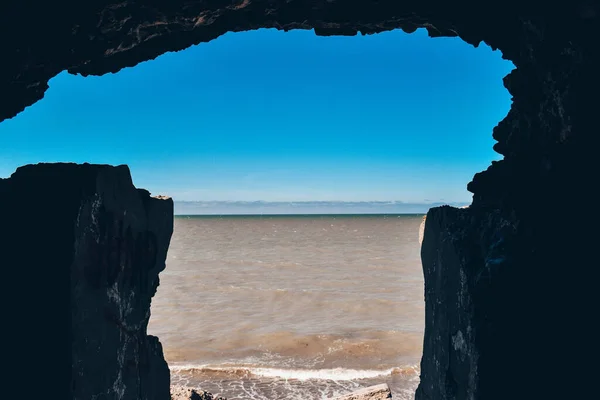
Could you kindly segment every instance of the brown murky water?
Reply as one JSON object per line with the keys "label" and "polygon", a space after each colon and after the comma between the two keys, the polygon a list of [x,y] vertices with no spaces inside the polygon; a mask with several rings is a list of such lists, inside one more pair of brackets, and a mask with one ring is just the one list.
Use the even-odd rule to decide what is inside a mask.
{"label": "brown murky water", "polygon": [[423,282],[419,252],[419,229],[422,219],[421,215],[399,216],[317,216],[177,217],[166,269],[160,276],[161,283],[152,305],[149,333],[159,336],[172,372],[172,383],[196,386],[231,399],[322,399],[345,393],[360,387],[386,382],[390,385],[395,399],[412,399],[418,382],[418,367],[422,346],[424,319]]}

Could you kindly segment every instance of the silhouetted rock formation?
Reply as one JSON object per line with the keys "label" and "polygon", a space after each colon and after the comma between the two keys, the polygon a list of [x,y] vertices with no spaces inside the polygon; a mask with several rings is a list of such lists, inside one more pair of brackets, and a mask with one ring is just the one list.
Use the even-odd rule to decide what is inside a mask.
{"label": "silhouetted rock formation", "polygon": [[[107,73],[215,38],[226,32],[271,27],[285,30],[314,28],[318,35],[351,35],[401,28],[409,33],[424,26],[432,36],[458,36],[474,46],[483,41],[501,52],[517,67],[503,81],[514,100],[509,114],[494,130],[495,150],[505,157],[474,177],[468,188],[474,195],[470,209],[434,208],[427,218],[423,251],[427,306],[425,348],[421,367],[422,379],[416,399],[586,398],[594,390],[595,370],[585,367],[587,359],[598,360],[598,340],[593,334],[597,307],[598,255],[598,213],[594,211],[599,170],[596,159],[599,146],[600,72],[600,4],[596,1],[575,0],[558,2],[516,1],[488,2],[433,0],[414,1],[268,0],[210,1],[142,0],[75,2],[68,1],[38,2],[10,0],[0,5],[0,37],[7,38],[0,45],[3,61],[0,67],[0,120],[11,117],[43,97],[49,79],[64,70],[85,75]],[[14,256],[17,248],[29,258],[5,264],[9,279],[22,264],[41,291],[44,278],[55,280],[71,262],[75,219],[82,201],[81,186],[96,179],[93,172],[65,172],[55,198],[48,198],[50,187],[44,181],[48,167],[28,168],[17,174],[35,201],[22,197],[24,188],[2,182],[2,232],[11,232],[0,253]],[[118,364],[131,348],[123,338],[146,317],[148,301],[140,299],[132,308],[132,319],[118,335],[107,318],[125,312],[114,305],[111,312],[95,308],[94,300],[72,308],[78,319],[89,313],[106,312],[105,325],[93,325],[92,337],[110,335],[114,345],[106,356],[87,353],[82,332],[74,330],[74,370],[75,393],[104,391],[109,398],[125,398],[144,383],[131,378],[131,374],[114,375]],[[100,288],[73,295],[107,297],[114,271],[92,261],[90,285],[100,282]],[[133,293],[146,284],[150,292],[161,264],[132,286]],[[94,371],[102,375],[85,389],[77,371]],[[170,232],[170,224],[151,228],[162,246]],[[145,354],[159,354],[157,343],[141,334],[140,342],[149,349]],[[168,396],[168,385],[155,378],[155,397]],[[35,216],[16,218],[10,213],[27,210],[27,205],[35,210]],[[131,185],[112,189],[118,202]],[[56,302],[56,318],[66,311]],[[47,192],[41,201],[33,188]],[[19,313],[9,319],[26,323]],[[142,391],[137,398],[148,398],[150,391]],[[58,296],[66,288],[57,285]],[[93,187],[84,192],[93,197]],[[103,362],[112,365],[105,372]],[[116,395],[125,389],[125,397]],[[122,304],[122,294],[115,303]]]}
{"label": "silhouetted rock formation", "polygon": [[[7,282],[26,282],[34,303],[27,309],[27,291],[21,294],[20,314],[19,335],[28,335],[27,330],[42,327],[39,335],[48,335],[56,328],[70,340],[69,347],[61,347],[62,342],[44,343],[71,358],[71,381],[72,399],[169,399],[170,374],[158,338],[146,334],[151,299],[159,283],[158,273],[163,270],[173,227],[173,203],[171,199],[152,198],[146,190],[134,188],[127,166],[59,164],[40,164],[21,167],[8,179],[0,179],[0,217],[2,233],[1,251]],[[51,350],[44,349],[29,360],[31,368],[20,373],[45,375],[52,371],[36,368]],[[65,356],[48,361],[57,365]],[[14,346],[16,341],[6,340],[6,346]],[[60,325],[70,319],[70,326]]]}
{"label": "silhouetted rock formation", "polygon": [[[511,211],[473,207],[466,209],[443,207],[431,209],[427,216],[421,253],[425,280],[426,320],[424,350],[421,365],[421,382],[416,395],[416,399],[482,399],[585,398],[590,392],[596,367],[587,367],[586,359],[597,354],[598,347],[592,339],[593,323],[585,318],[586,314],[595,312],[597,303],[592,292],[598,277],[598,271],[586,268],[594,257],[593,245],[599,234],[585,229],[584,225],[590,222],[559,208],[557,203],[548,199],[546,204],[540,203],[538,211],[521,212],[517,207]],[[577,385],[569,384],[578,376],[585,376]],[[577,369],[560,367],[567,365],[582,365]]]}

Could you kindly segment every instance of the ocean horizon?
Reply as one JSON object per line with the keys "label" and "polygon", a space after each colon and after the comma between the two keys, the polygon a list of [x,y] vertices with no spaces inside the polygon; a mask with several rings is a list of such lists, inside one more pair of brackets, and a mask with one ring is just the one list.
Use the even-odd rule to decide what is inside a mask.
{"label": "ocean horizon", "polygon": [[174,214],[175,217],[182,218],[188,217],[191,218],[216,217],[383,217],[406,216],[422,216],[427,214],[425,213],[380,213],[374,212],[372,213],[295,213],[291,214],[283,213],[239,214]]}
{"label": "ocean horizon", "polygon": [[179,216],[208,215],[235,215],[239,216],[262,215],[320,215],[324,216],[333,215],[422,215],[427,213],[430,208],[446,205],[457,207],[463,207],[470,204],[466,202],[408,203],[397,201],[356,202],[350,201],[346,202],[336,201],[286,202],[246,201],[174,201],[174,215]]}

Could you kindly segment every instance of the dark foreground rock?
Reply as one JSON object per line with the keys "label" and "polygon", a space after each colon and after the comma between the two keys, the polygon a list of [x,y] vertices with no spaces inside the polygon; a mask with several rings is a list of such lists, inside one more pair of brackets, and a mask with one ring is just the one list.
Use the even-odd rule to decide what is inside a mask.
{"label": "dark foreground rock", "polygon": [[[587,362],[588,357],[596,359],[599,347],[593,342],[594,323],[587,318],[597,307],[593,288],[597,283],[597,268],[587,269],[585,260],[592,259],[597,233],[584,229],[594,216],[584,219],[563,210],[549,210],[554,201],[548,200],[547,205],[539,204],[539,212],[531,212],[525,215],[477,206],[464,209],[445,207],[431,209],[427,216],[421,254],[425,281],[426,317],[424,347],[421,365],[421,381],[416,394],[417,400],[484,399],[536,399],[587,398],[597,368]],[[566,384],[565,379],[574,381],[581,376],[577,384]],[[566,365],[588,366],[572,370]]]}
{"label": "dark foreground rock", "polygon": [[[1,253],[6,282],[11,282],[4,292],[13,292],[11,303],[17,301],[17,312],[3,314],[15,329],[6,330],[24,341],[31,335],[20,356],[30,365],[45,366],[32,371],[42,377],[61,367],[65,357],[70,357],[70,383],[71,399],[82,400],[118,399],[123,400],[168,400],[170,376],[158,338],[146,334],[150,311],[150,303],[158,285],[158,273],[163,269],[173,227],[173,204],[171,199],[150,197],[148,191],[134,188],[128,166],[58,164],[40,164],[21,167],[10,178],[0,180]],[[54,331],[65,332],[54,341],[47,341]]]}
{"label": "dark foreground rock", "polygon": [[171,386],[171,400],[228,400],[222,397],[214,397],[211,393],[193,388],[189,387],[177,386]]}

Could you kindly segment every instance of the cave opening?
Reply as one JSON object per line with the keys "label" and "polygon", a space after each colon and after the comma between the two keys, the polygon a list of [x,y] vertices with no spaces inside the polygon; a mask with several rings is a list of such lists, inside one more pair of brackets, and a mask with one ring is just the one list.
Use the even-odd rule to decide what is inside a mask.
{"label": "cave opening", "polygon": [[[226,74],[213,79],[224,84],[233,85],[238,84],[237,92],[243,100],[236,100],[241,104],[237,108],[231,105],[225,106],[225,104],[231,102],[231,97],[223,96],[220,100],[217,94],[209,91],[219,86],[204,88],[208,94],[204,93],[193,93],[191,89],[197,89],[194,84],[189,88],[185,88],[186,84],[186,80],[189,76],[185,72],[179,73],[172,73],[175,79],[170,82],[160,81],[158,78],[159,74],[166,74],[169,68],[177,71],[177,66],[174,60],[179,54],[168,54],[165,62],[163,66],[163,71],[158,70],[149,71],[148,75],[142,74],[143,79],[134,79],[135,71],[129,70],[123,70],[114,76],[115,82],[107,84],[106,77],[88,77],[84,78],[68,76],[64,74],[56,78],[50,84],[51,88],[47,95],[46,100],[28,109],[20,116],[13,120],[5,121],[0,127],[0,134],[2,138],[4,147],[6,149],[12,148],[15,152],[11,158],[4,158],[4,165],[1,165],[3,175],[8,176],[10,171],[14,170],[15,166],[43,161],[49,162],[64,161],[86,162],[114,164],[128,164],[131,168],[135,183],[139,187],[143,187],[149,189],[152,193],[156,193],[172,195],[176,201],[180,198],[187,200],[191,203],[191,207],[198,206],[193,204],[199,192],[187,191],[185,186],[199,186],[198,179],[192,184],[191,174],[186,174],[186,181],[174,176],[172,170],[165,168],[165,164],[160,161],[161,157],[165,157],[170,152],[176,152],[185,153],[191,146],[183,140],[187,136],[194,135],[189,131],[189,126],[202,126],[206,119],[210,117],[210,112],[214,112],[213,108],[211,110],[198,113],[199,117],[195,121],[185,120],[185,122],[178,121],[184,113],[190,113],[190,110],[178,110],[174,108],[170,109],[172,118],[165,121],[161,121],[153,120],[153,115],[159,112],[172,97],[177,96],[185,96],[187,102],[194,103],[196,96],[205,96],[212,99],[217,99],[217,103],[221,101],[219,106],[227,111],[220,114],[220,123],[227,124],[226,118],[234,119],[237,116],[243,115],[246,119],[242,118],[246,123],[253,121],[246,118],[251,114],[249,113],[244,114],[244,108],[251,108],[253,113],[257,113],[259,108],[265,109],[269,108],[281,111],[281,109],[276,109],[274,104],[278,101],[275,96],[272,97],[276,100],[268,100],[269,95],[268,92],[262,93],[258,92],[256,87],[244,87],[242,82],[253,79],[245,76],[243,80],[226,83],[227,75],[232,81],[236,72],[234,68],[228,70]],[[420,86],[422,89],[419,96],[414,97],[414,92],[410,92],[413,96],[402,100],[392,104],[400,109],[410,107],[412,113],[420,113],[417,119],[421,124],[427,126],[426,130],[446,130],[448,133],[436,137],[437,143],[429,139],[425,139],[412,143],[413,146],[418,147],[422,150],[428,151],[432,154],[430,158],[421,160],[423,166],[421,171],[416,168],[401,177],[416,186],[418,180],[426,180],[433,171],[440,173],[443,169],[444,161],[448,159],[457,159],[469,161],[457,166],[453,169],[445,171],[444,179],[441,179],[438,184],[444,188],[454,198],[450,197],[447,201],[439,196],[434,198],[436,191],[425,192],[421,193],[420,199],[409,199],[408,203],[413,206],[412,210],[418,210],[412,214],[418,214],[418,218],[411,221],[413,227],[411,243],[414,246],[409,255],[403,254],[396,254],[400,258],[410,258],[414,265],[417,256],[418,259],[418,227],[420,223],[422,214],[424,214],[430,206],[442,203],[448,203],[459,206],[465,205],[469,203],[468,197],[465,197],[466,191],[466,184],[471,178],[473,174],[486,168],[490,161],[497,159],[497,155],[493,154],[491,150],[493,141],[489,134],[492,127],[505,115],[509,105],[508,95],[505,92],[505,97],[501,99],[493,98],[492,94],[497,94],[498,89],[504,92],[499,80],[509,71],[508,63],[504,64],[500,68],[493,71],[494,79],[491,79],[492,71],[486,70],[486,64],[482,65],[477,63],[491,56],[492,52],[488,48],[482,49],[486,52],[483,56],[481,49],[477,49],[479,55],[467,61],[463,60],[457,63],[455,59],[451,61],[446,58],[447,54],[443,52],[436,52],[434,47],[430,48],[426,48],[415,46],[412,50],[416,59],[425,62],[413,64],[411,68],[416,69],[431,68],[428,71],[429,75],[422,75],[430,80],[429,85],[425,85],[421,82],[414,83],[414,86]],[[417,336],[406,335],[403,331],[404,337],[387,342],[382,348],[387,352],[393,352],[394,348],[407,346],[405,342],[412,342],[417,343],[409,350],[413,352],[409,356],[402,354],[403,361],[399,366],[387,368],[393,364],[368,368],[362,368],[357,364],[351,368],[347,368],[351,373],[373,375],[366,378],[364,376],[349,378],[340,375],[340,368],[344,367],[344,363],[333,363],[322,369],[326,370],[326,372],[316,373],[317,378],[313,376],[308,376],[312,372],[303,372],[309,377],[302,377],[289,375],[291,370],[298,374],[298,370],[305,370],[314,371],[314,369],[306,368],[300,368],[289,364],[289,360],[283,360],[283,363],[276,368],[265,368],[262,365],[264,375],[269,377],[269,374],[280,374],[276,380],[270,381],[263,385],[255,394],[267,398],[275,398],[280,394],[281,387],[277,387],[274,383],[275,382],[281,386],[290,385],[290,382],[305,382],[318,379],[341,383],[328,389],[327,395],[331,396],[345,392],[351,389],[355,389],[377,381],[395,380],[397,384],[393,386],[395,398],[409,398],[414,395],[414,391],[418,382],[415,378],[418,373],[417,364],[420,356],[422,337],[423,319],[421,314],[421,330],[416,329]],[[360,108],[367,107],[371,114],[375,115],[375,118],[382,118],[381,112],[377,113],[377,106],[368,108],[368,103],[380,93],[372,88],[366,90],[363,88],[359,95],[355,95],[358,105],[356,109],[340,109],[345,103],[336,104],[335,101],[329,104],[329,108],[325,109],[330,113],[330,121],[320,120],[324,125],[324,129],[315,133],[311,141],[321,143],[320,152],[311,155],[313,161],[320,158],[323,159],[327,157],[332,148],[322,145],[325,142],[330,141],[329,145],[334,142],[343,143],[341,137],[349,137],[347,131],[336,132],[339,135],[327,135],[324,130],[331,130],[335,129],[335,120],[346,119],[352,119],[352,124],[359,125],[368,136],[375,137],[375,145],[365,146],[363,145],[360,151],[362,158],[356,158],[351,161],[367,168],[369,164],[376,166],[367,172],[364,176],[379,176],[381,183],[393,185],[398,183],[399,175],[397,170],[391,173],[385,169],[391,164],[381,163],[378,166],[381,157],[390,156],[382,151],[383,147],[395,147],[398,153],[404,148],[410,152],[411,148],[404,142],[391,140],[391,135],[397,134],[394,130],[388,128],[389,132],[384,135],[372,132],[376,129],[382,129],[376,123],[374,119],[361,120],[355,116],[360,115]],[[217,367],[212,369],[217,370],[216,374],[219,379],[212,383],[194,381],[194,379],[188,380],[194,370],[202,369],[202,356],[195,358],[191,355],[192,351],[178,350],[182,358],[179,363],[173,363],[176,371],[180,374],[177,382],[203,386],[208,389],[214,392],[225,395],[231,399],[237,398],[235,393],[228,393],[220,384],[233,381],[237,384],[238,393],[247,393],[249,389],[242,384],[237,383],[229,372],[226,373]],[[160,337],[171,337],[173,341],[179,336],[180,339],[190,334],[192,324],[195,331],[201,332],[205,322],[202,318],[194,317],[195,323],[191,324],[185,323],[185,320],[190,318],[191,314],[185,315],[179,315],[180,321],[173,323],[173,318],[166,315],[157,315],[156,308],[153,308],[153,317],[167,321],[163,326],[154,331],[152,318],[150,319],[151,324],[149,333],[155,333]],[[390,83],[392,79],[386,75],[386,71],[393,73],[395,65],[393,63],[411,64],[409,60],[394,60],[386,59],[386,52],[392,52],[397,50],[391,49],[382,52],[380,47],[378,56],[383,58],[374,61],[373,64],[382,65],[388,64],[388,70],[366,70],[371,77],[373,87],[386,87],[386,91],[392,91],[399,88]],[[317,348],[312,361],[316,360],[325,353],[329,351],[335,351],[335,346],[343,342],[354,334],[347,332],[341,335],[336,336],[330,333],[317,332],[311,334],[315,337],[308,339],[313,341],[309,346]],[[437,77],[433,65],[438,65],[443,64],[443,68],[450,69],[459,83],[460,80],[457,74],[482,74],[478,77],[481,81],[490,82],[496,81],[497,85],[493,88],[474,85],[460,88],[458,85],[452,85],[452,76]],[[153,302],[161,301],[161,309],[167,310],[174,305],[166,299],[163,302],[161,294],[167,290],[180,290],[183,286],[177,286],[174,280],[170,280],[168,274],[170,273],[169,264],[178,262],[173,259],[167,262],[167,270],[161,273],[162,281],[162,286],[159,287],[157,296]],[[126,113],[131,113],[131,109],[127,104],[136,101],[128,95],[128,89],[132,93],[136,92],[146,98],[140,109],[144,110],[142,115],[146,121],[146,125],[142,126],[138,125],[139,115],[131,115],[131,118],[126,118],[122,115],[115,114],[115,110],[121,110]],[[255,135],[250,140],[262,142],[259,145],[265,145],[268,140],[272,140],[277,135],[281,135],[282,126],[280,121],[270,124],[264,122],[269,120],[269,115],[258,115],[256,118],[259,122],[262,118],[262,127],[269,132],[263,137]],[[133,131],[143,131],[143,137],[141,140],[152,144],[147,148],[152,148],[155,152],[156,158],[150,159],[139,159],[137,157],[132,157],[132,154],[140,154],[138,149],[140,137],[127,138],[126,133]],[[222,331],[212,333],[212,336],[207,335],[202,341],[195,343],[188,343],[190,348],[201,349],[210,348],[211,346],[220,347],[210,343],[218,340],[219,336],[223,337],[229,334],[226,332],[231,332],[231,327],[226,325],[233,323],[230,321],[222,326]],[[43,141],[38,143],[39,147],[47,153],[37,153],[31,149],[31,143],[35,135],[28,135],[33,133],[39,129],[51,130],[52,135],[45,144]],[[218,61],[213,61],[207,71],[203,71],[200,75],[210,76],[214,76],[223,65],[239,65],[241,62],[234,60],[229,60],[227,64],[222,58]],[[237,332],[241,334],[240,338],[232,338],[237,346],[243,346],[243,339],[247,334],[249,329],[253,326],[264,324],[265,320],[252,324],[249,317],[245,321],[245,325],[237,327]],[[286,42],[286,36],[309,34],[313,36],[313,32],[304,32],[293,31],[285,33],[279,31],[275,41],[269,44],[274,47],[281,46]],[[356,90],[351,83],[346,75],[346,86],[348,91],[341,94],[332,92],[336,87],[332,85],[327,89],[331,92],[325,95],[331,98],[343,96],[352,96]],[[453,46],[457,46],[459,39],[438,39],[432,40],[427,37],[427,40],[433,41],[438,49],[444,47],[447,43],[452,48],[447,51],[452,52]],[[377,339],[370,338],[360,345],[353,343],[351,344],[356,348],[349,351],[361,352],[365,349],[372,349]],[[173,90],[168,90],[161,93],[162,98],[157,97],[153,97],[152,93],[156,88],[157,85],[173,85]],[[176,351],[171,350],[170,346],[169,339],[163,339],[163,344],[167,360],[171,361],[169,357],[175,357]],[[65,109],[65,113],[69,114],[69,124],[60,126],[65,122],[60,120],[60,114],[56,112],[58,104]],[[459,113],[464,109],[468,110],[469,120],[463,120],[461,125],[456,119],[453,120],[452,115]],[[294,143],[287,143],[288,147],[278,148],[285,153],[290,151],[291,146],[295,145],[304,146],[305,152],[308,148],[311,142],[303,143],[299,140]],[[229,371],[233,371],[233,375],[239,378],[241,373],[248,374],[248,371],[236,365],[228,365]],[[451,81],[445,89],[445,97],[435,97],[442,92],[437,92],[433,89],[444,81],[448,82],[449,79]],[[282,339],[287,342],[292,346],[305,343],[296,336],[292,335]],[[237,146],[239,150],[245,146],[249,146],[248,142],[237,143],[229,141],[219,145],[223,145],[230,149]],[[176,244],[180,246],[178,234],[178,226],[182,227],[186,223],[181,219],[176,219],[174,240]],[[193,173],[205,177],[198,173],[198,169],[215,167],[216,163],[215,159],[210,159],[207,165],[195,166]],[[89,102],[89,107],[77,113],[72,112],[76,109],[74,102],[83,102]],[[273,336],[266,335],[262,332],[263,337],[254,344],[259,348],[266,345],[265,340],[273,340]],[[417,291],[417,295],[412,296],[422,303],[422,282],[413,276],[409,278],[415,280],[420,284]],[[63,84],[69,88],[61,93],[57,93],[55,98],[52,87],[55,81],[57,86]],[[111,84],[115,89],[124,84],[127,79],[126,74],[129,74],[129,84],[120,92],[111,92]],[[292,48],[291,51],[298,53],[298,58],[288,63],[292,65],[303,57],[310,53],[303,53],[296,48]],[[333,79],[337,75],[343,75],[338,71],[329,70],[325,73],[329,79]],[[214,309],[207,315],[211,315],[210,320],[215,321],[219,320],[218,313],[218,308]],[[380,375],[372,371],[389,370],[391,378],[387,377],[382,379]],[[373,37],[389,35],[403,35],[402,41],[405,34],[399,31],[393,31],[389,33],[381,33]],[[422,38],[426,36],[425,30],[419,30],[412,34],[414,38]],[[311,96],[323,96],[323,93],[305,93],[305,99],[306,103],[310,100]],[[74,81],[77,79],[84,79],[91,82],[89,88]],[[262,351],[275,359],[282,356],[275,351]],[[314,89],[310,87],[306,88],[301,88],[297,86],[287,89],[291,91],[298,90],[304,90],[309,92]],[[385,227],[379,226],[379,232],[383,237],[387,234],[393,234],[393,232],[385,231]],[[313,383],[307,395],[312,389],[316,393],[324,389]],[[321,338],[328,335],[332,336],[325,339],[331,341],[330,345],[326,345],[318,342],[323,339]],[[217,52],[220,38],[210,43],[215,48],[211,51]],[[462,46],[470,51],[475,51],[471,46],[461,41],[458,46]],[[276,201],[286,203],[294,202],[294,198],[285,198],[282,200],[275,198]],[[304,182],[299,184],[295,182],[293,186],[298,186],[306,188],[312,184]],[[273,302],[278,294],[276,293],[269,297],[263,300],[267,302]],[[316,50],[323,52],[320,57],[324,57],[328,46],[324,46]],[[298,112],[306,118],[310,119],[310,113],[305,110]],[[196,305],[201,304],[207,299],[201,296],[196,299]],[[112,141],[103,139],[107,134],[107,132],[113,132]],[[199,274],[188,280],[195,281],[202,280],[202,274]],[[98,121],[93,129],[89,129],[89,120]],[[201,240],[205,240],[212,228],[202,234]],[[392,206],[390,214],[394,214],[403,207],[398,206],[395,210]],[[323,180],[323,184],[331,184],[333,181],[332,177],[328,179]],[[319,40],[327,41],[335,41],[335,37],[329,38],[319,38]],[[228,286],[235,290],[236,286],[236,282],[229,282]],[[177,256],[190,256],[183,249]],[[352,74],[361,74],[358,68],[351,69]],[[115,106],[112,110],[107,106],[108,102],[114,102]],[[365,56],[356,51],[351,55],[355,57]],[[397,81],[402,81],[406,82],[408,75],[404,75]],[[306,135],[310,136],[310,127],[304,127]],[[390,198],[384,199],[383,203],[402,199],[394,199]],[[393,100],[394,96],[390,96],[385,98],[388,103]],[[325,197],[324,202],[332,202],[332,197]],[[221,55],[225,59],[232,58],[231,54]],[[193,286],[186,289],[190,294],[194,292]],[[405,194],[411,188],[409,184],[403,190]],[[134,69],[139,70],[144,69],[144,63]],[[219,201],[225,202],[239,199],[220,199]],[[384,331],[393,331],[391,326],[381,330]],[[237,33],[234,35],[250,35],[254,33]],[[365,203],[365,197],[356,201],[359,203]],[[267,47],[264,51],[269,52],[277,51]],[[333,168],[332,164],[328,164],[322,169]],[[389,318],[389,314],[386,317],[382,316],[377,317],[378,320]],[[351,246],[359,246],[361,242],[353,242]],[[154,130],[147,129],[150,124],[154,124]],[[274,191],[282,191],[282,188],[275,186]],[[202,192],[210,192],[210,187],[207,189],[203,187]],[[398,314],[397,319],[402,319],[406,315]],[[242,241],[242,235],[233,240],[236,241]],[[495,62],[499,60],[498,53],[492,55],[496,58]],[[206,58],[207,61],[213,59],[210,53]],[[397,196],[402,192],[398,191],[390,193]],[[382,214],[386,214],[388,209],[384,206]],[[422,117],[429,114],[429,122]],[[452,120],[457,124],[453,125],[445,120]],[[83,131],[87,131],[86,135],[77,136]],[[173,181],[178,181],[179,186],[173,186]],[[392,313],[397,312],[397,308],[391,307]],[[98,148],[105,152],[94,154],[94,151],[98,152]],[[177,164],[177,160],[169,160],[172,164]],[[333,191],[329,192],[320,191],[330,196]],[[311,181],[314,183],[318,180],[313,176]],[[359,276],[354,276],[354,281],[360,280]],[[216,302],[217,306],[221,300],[217,296]],[[382,302],[382,298],[378,299],[376,295],[374,300]],[[250,385],[256,387],[255,382],[250,381]],[[185,157],[193,157],[193,154],[188,153]],[[399,293],[403,290],[399,288],[394,292]],[[244,319],[243,312],[239,316],[240,319]],[[256,161],[251,159],[247,166]],[[11,136],[11,133],[18,133],[18,136]],[[179,166],[190,168],[189,164]],[[194,306],[188,304],[187,306],[192,310]],[[460,65],[463,67],[463,71],[459,72]],[[253,182],[246,183],[250,188]],[[412,233],[403,232],[403,235],[409,235]],[[285,176],[285,179],[291,180],[290,176]],[[262,99],[263,102],[257,102],[256,99]],[[397,124],[403,124],[400,118]],[[175,147],[171,146],[173,142],[177,143]],[[298,314],[302,314],[302,310],[297,310]],[[213,326],[217,324],[215,322],[208,324]],[[372,39],[370,38],[360,38],[360,40]],[[374,46],[371,44],[372,47],[383,46],[375,44]],[[180,207],[185,207],[186,205],[180,203]],[[349,304],[358,300],[352,299]],[[281,332],[275,332],[276,335],[281,335]],[[351,173],[347,171],[345,172],[342,168],[342,173]],[[428,112],[417,111],[426,109]],[[349,38],[356,41],[359,38]],[[93,142],[93,149],[89,146]],[[255,184],[259,179],[255,177]],[[253,200],[264,200],[262,199],[254,198]],[[174,275],[181,274],[181,270]],[[306,387],[306,383],[299,385]],[[218,57],[218,55],[212,54],[213,57]],[[325,379],[322,377],[331,374]],[[174,137],[181,141],[173,140]],[[328,49],[330,50],[336,47],[334,46]],[[276,49],[281,51],[283,47]],[[241,154],[241,156],[247,156],[247,154]],[[408,165],[404,165],[405,171]],[[388,245],[393,246],[392,241]],[[363,310],[366,315],[370,314]],[[320,84],[327,80],[325,78]],[[467,101],[468,99],[474,100],[476,101]],[[351,202],[357,199],[350,199]],[[227,294],[220,295],[227,297]],[[294,73],[299,73],[298,69]],[[265,80],[261,84],[265,85]],[[204,103],[196,105],[206,105]],[[213,146],[218,145],[213,142]],[[312,145],[318,149],[320,147]],[[454,150],[454,154],[449,153]],[[184,281],[189,279],[184,277]],[[207,150],[211,151],[210,146]],[[351,307],[356,308],[355,304]],[[155,62],[161,62],[161,59]],[[412,87],[408,90],[414,90]],[[373,212],[370,209],[368,213]],[[206,144],[211,145],[208,141]],[[387,255],[393,254],[388,252]],[[277,67],[281,68],[281,64]],[[456,70],[452,70],[453,66]],[[104,89],[105,93],[101,93]],[[397,93],[401,93],[400,89]],[[254,102],[259,104],[251,104]],[[307,107],[311,107],[309,103]],[[345,125],[344,129],[348,129]],[[387,195],[391,195],[388,191]],[[430,200],[433,196],[434,200]],[[382,199],[374,199],[380,201]],[[189,331],[186,327],[190,327]],[[272,372],[276,370],[280,372]],[[399,49],[396,51],[403,51]]]}
{"label": "cave opening", "polygon": [[[91,2],[3,2],[0,8],[3,62],[0,71],[0,121],[4,135],[13,117],[44,97],[50,79],[63,71],[92,75],[108,74],[192,45],[210,41],[229,31],[246,31],[259,28],[314,29],[317,35],[348,35],[378,33],[399,27],[408,33],[425,26],[432,36],[457,36],[473,46],[482,41],[499,50],[517,66],[503,81],[513,100],[509,114],[493,129],[494,149],[505,157],[474,176],[468,187],[474,198],[470,208],[434,207],[428,213],[421,255],[425,279],[426,328],[420,382],[414,398],[423,399],[458,397],[475,399],[588,398],[596,392],[596,360],[595,315],[597,311],[597,230],[597,215],[590,204],[596,198],[598,129],[600,51],[597,44],[599,5],[591,0],[547,3],[446,1],[392,2],[311,0],[211,2],[144,0],[117,3],[103,0]],[[57,397],[79,399],[99,398],[169,400],[169,371],[158,339],[147,334],[147,317],[172,232],[173,201],[150,197],[147,191],[134,189],[127,167],[46,164],[20,168],[8,179],[0,179],[0,253],[3,257],[3,317],[14,329],[5,329],[10,347],[20,352],[11,358],[13,390],[31,387],[31,360],[36,362],[36,384]],[[18,147],[0,159],[5,165],[18,161],[2,173],[6,177],[36,146],[68,148],[27,134],[32,148]],[[103,285],[102,273],[115,270],[117,249],[136,266],[113,286]],[[116,234],[123,224],[128,246],[119,246]],[[140,269],[140,261],[154,259],[155,263]],[[2,149],[10,148],[10,140],[2,135]],[[135,155],[139,149],[132,145],[128,150]]]}

